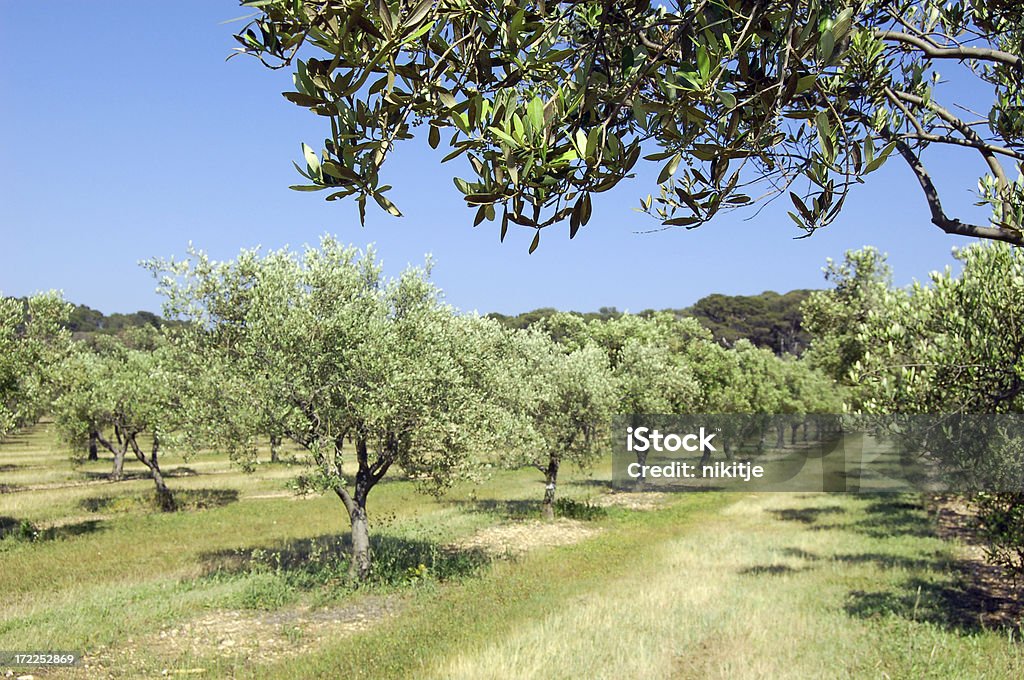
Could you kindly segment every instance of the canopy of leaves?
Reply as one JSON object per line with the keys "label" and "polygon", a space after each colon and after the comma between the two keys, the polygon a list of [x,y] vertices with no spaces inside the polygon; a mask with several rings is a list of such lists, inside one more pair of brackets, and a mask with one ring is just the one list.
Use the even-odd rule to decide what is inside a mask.
{"label": "canopy of leaves", "polygon": [[191,321],[180,334],[218,375],[210,407],[221,413],[220,441],[238,454],[251,453],[253,438],[272,432],[284,434],[311,451],[318,464],[313,485],[339,491],[353,480],[343,450],[348,440],[356,444],[353,460],[372,486],[394,465],[440,488],[477,459],[470,454],[485,449],[509,430],[510,418],[497,395],[511,395],[516,387],[502,382],[507,379],[498,323],[471,317],[459,317],[442,303],[424,268],[410,268],[395,280],[384,280],[372,250],[365,254],[325,237],[319,246],[298,253],[286,250],[265,253],[244,250],[234,261],[216,262],[195,250],[183,261],[153,261],[149,267],[162,276],[161,287],[168,298],[167,313]]}
{"label": "canopy of leaves", "polygon": [[69,308],[59,294],[51,292],[24,299],[0,297],[0,438],[14,428],[34,423],[47,407],[53,394],[54,365],[70,350],[70,335],[63,327]]}
{"label": "canopy of leaves", "polygon": [[926,414],[931,417],[884,418],[884,433],[896,437],[908,450],[937,461],[946,472],[945,482],[973,492],[985,491],[972,497],[978,504],[982,533],[993,560],[1015,572],[1024,574],[1024,534],[1022,528],[1024,497],[1019,491],[1024,485],[1024,419],[997,415],[1024,413],[1024,254],[1018,249],[999,244],[970,246],[955,253],[964,267],[958,276],[948,269],[932,274],[929,284],[918,283],[909,289],[892,289],[883,256],[872,250],[848,253],[844,263],[828,269],[836,288],[813,296],[805,311],[815,338],[809,354],[850,385],[855,406],[868,413]]}
{"label": "canopy of leaves", "polygon": [[[1024,17],[1016,0],[802,0],[796,1],[702,0],[656,4],[650,2],[462,0],[242,0],[258,12],[237,36],[239,52],[258,56],[267,66],[293,68],[295,89],[284,97],[326,119],[330,132],[320,152],[303,144],[302,190],[327,190],[327,200],[355,196],[362,217],[368,198],[393,215],[399,216],[380,171],[397,144],[424,130],[430,146],[450,149],[444,160],[465,156],[469,174],[454,183],[479,222],[499,219],[503,238],[511,223],[537,230],[530,251],[538,247],[541,228],[567,220],[571,237],[591,219],[591,194],[606,191],[631,175],[641,158],[660,167],[658,193],[641,200],[640,208],[666,227],[696,227],[723,211],[754,205],[787,193],[793,221],[808,234],[837,218],[850,190],[897,152],[918,178],[934,223],[947,232],[1023,243],[1024,183],[1010,177],[1004,164],[1024,161],[1024,109],[1021,98]],[[978,162],[980,176],[978,201],[991,209],[990,225],[969,225],[947,215],[921,156],[928,145],[951,145]],[[975,103],[950,99],[940,65],[983,94],[980,113],[967,115],[957,106]]]}
{"label": "canopy of leaves", "polygon": [[526,429],[523,446],[509,449],[511,462],[526,462],[542,468],[552,459],[586,466],[607,450],[610,420],[619,404],[618,386],[604,351],[590,342],[574,349],[555,344],[548,335],[537,329],[515,332],[514,339],[519,352],[518,367],[519,382],[526,386],[518,411]]}
{"label": "canopy of leaves", "polygon": [[110,433],[117,430],[117,436],[136,440],[142,434],[158,438],[165,448],[193,449],[201,444],[192,435],[197,406],[190,379],[195,374],[179,354],[154,332],[134,341],[131,346],[109,337],[90,345],[78,342],[73,351],[56,366],[58,394],[52,405],[52,414],[60,436],[75,449],[85,450],[92,433]]}
{"label": "canopy of leaves", "polygon": [[950,269],[932,274],[929,284],[917,283],[909,289],[892,289],[885,259],[873,249],[848,253],[844,264],[831,266],[828,273],[836,288],[815,295],[807,305],[808,323],[815,335],[811,357],[831,357],[828,369],[857,389],[862,407],[873,412],[936,413],[954,411],[968,413],[1020,413],[1024,408],[1024,254],[1011,246],[971,246],[955,252],[964,269],[956,276]]}

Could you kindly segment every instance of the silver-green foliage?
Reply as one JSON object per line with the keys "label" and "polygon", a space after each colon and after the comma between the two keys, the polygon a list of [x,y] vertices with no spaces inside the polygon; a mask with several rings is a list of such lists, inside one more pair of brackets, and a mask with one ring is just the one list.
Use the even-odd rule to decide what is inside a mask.
{"label": "silver-green foliage", "polygon": [[269,252],[243,251],[234,261],[218,262],[195,250],[184,261],[154,261],[149,266],[161,276],[161,287],[168,298],[167,312],[191,322],[180,342],[206,358],[207,369],[220,377],[207,380],[211,413],[221,416],[211,435],[243,461],[252,457],[254,438],[275,429],[307,449],[316,465],[304,481],[307,487],[333,491],[343,502],[353,527],[353,568],[361,578],[370,572],[366,501],[369,491],[394,467],[400,468],[432,490],[439,490],[478,464],[480,454],[496,447],[513,428],[509,400],[515,398],[499,348],[504,334],[493,321],[455,315],[428,279],[428,268],[409,268],[395,279],[386,279],[372,249],[362,253],[325,236],[318,248]]}
{"label": "silver-green foliage", "polygon": [[544,472],[546,485],[542,511],[546,518],[554,517],[554,503],[559,471],[563,462],[586,468],[608,449],[609,424],[618,402],[618,386],[603,350],[590,343],[574,348],[557,345],[546,333],[536,329],[515,332],[515,343],[519,356],[514,362],[523,390],[516,410],[524,433],[520,446],[509,450],[512,465],[529,464]]}
{"label": "silver-green foliage", "polygon": [[19,427],[34,423],[45,410],[51,398],[55,365],[70,347],[70,334],[61,325],[71,309],[55,291],[32,296],[26,301],[13,298],[0,298],[0,437]]}
{"label": "silver-green foliage", "polygon": [[113,479],[121,479],[125,455],[133,455],[148,468],[155,484],[159,503],[164,510],[174,510],[173,496],[164,481],[159,461],[160,454],[169,448],[186,454],[203,444],[192,427],[198,407],[194,382],[195,370],[188,357],[167,342],[159,333],[142,331],[124,340],[102,337],[90,345],[79,343],[59,365],[59,394],[52,404],[54,421],[61,438],[74,448],[84,450],[91,440],[99,442],[114,455]]}
{"label": "silver-green foliage", "polygon": [[[283,95],[330,125],[321,153],[304,144],[299,191],[326,191],[328,201],[354,196],[363,216],[369,199],[394,216],[400,215],[379,172],[398,146],[423,129],[431,147],[446,147],[446,161],[465,155],[468,163],[454,182],[478,222],[500,220],[503,239],[510,223],[533,229],[532,253],[544,227],[567,220],[571,238],[593,215],[591,197],[631,177],[641,158],[658,168],[659,191],[642,199],[640,209],[669,227],[697,227],[723,211],[748,207],[787,192],[793,221],[808,234],[836,219],[850,191],[890,158],[901,158],[919,182],[934,225],[949,233],[1024,243],[1024,184],[1010,169],[1024,161],[1024,119],[1021,96],[1024,29],[1018,0],[768,0],[760,2],[687,1],[610,3],[603,0],[516,2],[509,0],[241,0],[256,13],[236,37],[242,52],[258,56],[268,67],[294,69],[294,90]],[[991,210],[990,224],[968,224],[945,213],[924,150],[935,143],[974,160],[979,170],[978,202]],[[966,101],[965,89],[978,93],[978,101]]]}

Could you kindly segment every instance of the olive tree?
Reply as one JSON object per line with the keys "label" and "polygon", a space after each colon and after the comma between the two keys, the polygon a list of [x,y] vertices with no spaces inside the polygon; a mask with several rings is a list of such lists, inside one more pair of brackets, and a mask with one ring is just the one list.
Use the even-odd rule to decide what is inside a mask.
{"label": "olive tree", "polygon": [[160,455],[167,449],[179,448],[184,451],[190,442],[188,426],[194,402],[190,402],[188,378],[175,348],[153,336],[151,346],[131,347],[112,339],[92,349],[80,345],[60,365],[60,394],[52,404],[54,420],[62,439],[74,447],[84,449],[93,439],[112,453],[114,458],[111,479],[121,480],[126,455],[131,454],[147,468],[154,482],[158,504],[162,511],[175,511],[176,502],[160,468]]}
{"label": "olive tree", "polygon": [[812,292],[802,307],[805,327],[815,339],[804,358],[837,381],[848,381],[851,368],[861,360],[869,349],[862,331],[873,317],[890,306],[893,297],[903,293],[892,289],[892,273],[884,255],[874,248],[867,247],[857,251],[848,251],[842,262],[827,261],[824,273],[826,281],[833,285],[829,290]]}
{"label": "olive tree", "polygon": [[166,314],[189,320],[186,342],[226,373],[218,401],[233,405],[233,425],[222,429],[218,438],[240,460],[252,456],[254,437],[264,435],[270,408],[280,432],[309,451],[314,468],[304,481],[311,488],[333,491],[343,504],[351,526],[353,576],[366,579],[372,566],[367,502],[370,492],[394,468],[401,468],[431,490],[442,490],[460,471],[473,467],[480,452],[489,451],[510,429],[511,420],[500,396],[505,372],[491,342],[501,330],[494,321],[459,316],[441,302],[439,290],[429,282],[427,268],[410,268],[394,279],[386,280],[372,250],[362,253],[325,236],[318,248],[307,247],[303,252],[244,250],[234,261],[216,262],[194,250],[183,261],[151,261],[167,299]]}
{"label": "olive tree", "polygon": [[70,333],[63,327],[70,310],[59,294],[52,292],[32,296],[26,300],[0,297],[0,439],[15,428],[33,424],[46,409],[52,396],[54,368],[71,347]]}
{"label": "olive tree", "polygon": [[[786,193],[797,227],[810,233],[837,218],[850,191],[894,155],[905,162],[920,185],[933,224],[948,233],[1024,244],[1024,185],[1007,166],[1024,161],[1023,24],[1016,0],[771,0],[760,2],[721,0],[610,3],[599,0],[515,3],[508,0],[241,0],[257,12],[236,36],[239,52],[256,56],[268,67],[292,69],[295,88],[283,96],[325,120],[329,133],[320,152],[304,144],[300,190],[326,190],[328,201],[354,196],[363,217],[368,197],[393,216],[402,215],[381,179],[381,169],[398,145],[424,130],[430,146],[449,149],[444,161],[465,155],[467,176],[454,182],[479,222],[500,219],[502,238],[511,223],[535,230],[531,253],[544,227],[568,220],[571,238],[592,216],[591,195],[614,187],[633,172],[640,159],[660,165],[658,194],[641,199],[641,209],[668,227],[696,227],[723,211],[757,205]],[[925,149],[941,145],[975,160],[979,171],[978,201],[992,211],[989,224],[970,224],[947,214],[925,160]],[[981,92],[978,102],[962,98],[970,90]]]}
{"label": "olive tree", "polygon": [[595,345],[589,343],[574,349],[559,346],[543,331],[533,328],[516,333],[517,382],[527,387],[520,395],[518,412],[520,423],[528,429],[519,446],[508,449],[512,464],[530,464],[544,474],[545,490],[541,507],[544,519],[553,519],[559,471],[564,462],[586,467],[607,451],[610,421],[617,404],[617,386],[605,353]]}

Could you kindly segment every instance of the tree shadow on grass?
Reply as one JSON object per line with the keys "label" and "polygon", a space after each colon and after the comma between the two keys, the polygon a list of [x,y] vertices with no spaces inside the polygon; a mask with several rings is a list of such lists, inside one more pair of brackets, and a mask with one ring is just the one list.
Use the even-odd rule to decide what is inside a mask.
{"label": "tree shadow on grass", "polygon": [[30,542],[50,541],[74,537],[97,532],[103,529],[105,524],[102,520],[87,520],[56,525],[50,527],[40,528],[27,520],[19,520],[13,517],[1,516],[0,521],[0,540],[18,540]]}
{"label": "tree shadow on grass", "polygon": [[0,438],[0,443],[6,447],[22,445],[28,446],[32,443],[30,438],[25,432],[16,432],[14,433],[9,433],[2,438]]}
{"label": "tree shadow on grass", "polygon": [[773,564],[769,565],[755,565],[741,569],[737,572],[741,575],[764,576],[775,576],[795,574],[808,569],[807,567],[798,568],[782,564]]}
{"label": "tree shadow on grass", "polygon": [[25,520],[18,520],[17,518],[6,516],[0,516],[0,539],[17,536],[31,529],[31,525]]}
{"label": "tree shadow on grass", "polygon": [[874,538],[885,538],[899,536],[929,537],[935,534],[922,505],[918,502],[909,501],[899,497],[883,497],[876,496],[860,510],[865,515],[855,521],[821,523],[823,518],[830,515],[841,515],[850,511],[837,505],[803,508],[789,508],[771,511],[779,520],[799,522],[808,525],[809,529],[822,531],[837,530],[851,531]]}
{"label": "tree shadow on grass", "polygon": [[[916,577],[903,582],[898,592],[887,590],[873,591],[853,590],[848,595],[844,610],[851,616],[867,619],[891,616],[896,616],[910,620],[930,623],[952,631],[967,634],[978,632],[991,626],[991,621],[997,621],[1009,602],[1004,598],[994,597],[981,587],[960,580],[949,583],[939,583]],[[1005,621],[1004,625],[1013,626],[1013,622]]]}
{"label": "tree shadow on grass", "polygon": [[[153,478],[151,474],[148,470],[125,470],[120,480],[112,480],[110,471],[83,471],[80,473],[84,478],[89,480],[126,481],[149,480]],[[192,468],[183,466],[178,466],[167,470],[162,473],[164,477],[169,479],[191,477],[197,476],[201,473]]]}
{"label": "tree shadow on grass", "polygon": [[920,558],[916,558],[882,553],[874,553],[844,554],[832,556],[833,561],[854,565],[861,564],[870,564],[882,569],[901,569],[911,571],[929,570],[942,572],[954,567],[955,563],[940,552],[933,551]]}
{"label": "tree shadow on grass", "polygon": [[566,484],[590,488],[596,488],[608,491],[612,491],[614,489],[612,480],[606,480],[590,478],[584,479],[574,480]]}
{"label": "tree shadow on grass", "polygon": [[935,535],[935,528],[929,520],[923,505],[919,502],[913,502],[897,498],[886,498],[875,501],[864,508],[867,517],[853,527],[859,532],[874,537],[883,538],[893,536],[909,536],[926,537]]}
{"label": "tree shadow on grass", "polygon": [[[293,587],[304,589],[327,585],[355,586],[349,577],[351,533],[322,535],[310,538],[282,541],[266,546],[207,552],[200,555],[200,563],[205,577],[227,577],[260,573],[269,573],[280,577]],[[384,535],[371,536],[372,561],[370,583],[377,585],[400,585],[428,577],[442,581],[471,575],[490,562],[491,558],[479,548],[454,548],[427,541]]]}
{"label": "tree shadow on grass", "polygon": [[816,561],[821,559],[818,555],[809,551],[799,548],[789,547],[781,550],[781,552],[784,556],[811,561]]}
{"label": "tree shadow on grass", "polygon": [[851,531],[874,538],[907,537],[935,537],[935,528],[929,520],[922,504],[897,498],[882,498],[874,501],[863,508],[865,517],[855,522],[839,525],[826,525],[814,528],[827,529],[838,528]]}
{"label": "tree shadow on grass", "polygon": [[[99,496],[82,499],[79,503],[80,507],[90,512],[148,512],[160,509],[160,503],[154,491],[127,494]],[[198,489],[171,489],[178,511],[203,510],[225,506],[238,501],[240,491],[233,489],[217,489],[202,488]]]}
{"label": "tree shadow on grass", "polygon": [[483,514],[506,520],[515,520],[536,519],[540,518],[541,501],[539,497],[534,500],[452,500],[447,502],[466,511]]}
{"label": "tree shadow on grass", "polygon": [[809,525],[814,524],[822,517],[827,515],[840,514],[847,511],[842,507],[837,505],[805,508],[789,508],[769,511],[780,520],[798,522]]}

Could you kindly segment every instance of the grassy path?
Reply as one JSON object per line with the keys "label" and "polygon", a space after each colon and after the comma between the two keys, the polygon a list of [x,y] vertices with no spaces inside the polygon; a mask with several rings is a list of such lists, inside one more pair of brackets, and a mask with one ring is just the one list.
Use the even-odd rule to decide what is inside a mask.
{"label": "grassy path", "polygon": [[484,577],[421,599],[412,611],[390,623],[342,641],[316,655],[258,670],[245,677],[492,678],[1024,678],[1024,663],[1019,642],[1006,633],[980,630],[956,603],[969,584],[959,583],[951,546],[933,537],[922,507],[896,497],[766,494],[739,498],[709,495],[686,498],[667,511],[617,521],[608,532],[583,544],[528,556],[522,563],[498,565]]}

